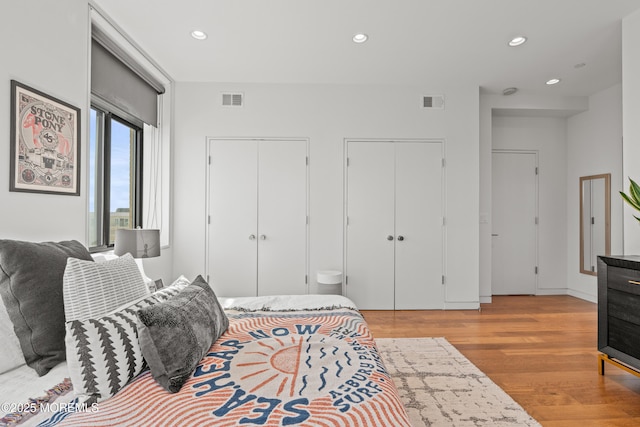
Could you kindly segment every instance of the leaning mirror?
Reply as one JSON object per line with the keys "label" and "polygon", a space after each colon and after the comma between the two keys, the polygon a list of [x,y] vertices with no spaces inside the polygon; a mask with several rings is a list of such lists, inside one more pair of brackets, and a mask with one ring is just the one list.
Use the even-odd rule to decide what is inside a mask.
{"label": "leaning mirror", "polygon": [[580,179],[580,272],[585,274],[596,275],[597,255],[610,255],[610,174],[602,174],[582,177]]}

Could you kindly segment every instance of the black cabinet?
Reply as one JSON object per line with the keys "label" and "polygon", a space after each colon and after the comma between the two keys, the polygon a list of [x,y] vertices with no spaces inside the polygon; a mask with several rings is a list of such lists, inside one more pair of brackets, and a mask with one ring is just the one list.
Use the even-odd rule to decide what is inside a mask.
{"label": "black cabinet", "polygon": [[614,359],[627,365],[636,371],[640,371],[640,256],[599,256],[598,261],[598,350],[608,356],[609,359]]}

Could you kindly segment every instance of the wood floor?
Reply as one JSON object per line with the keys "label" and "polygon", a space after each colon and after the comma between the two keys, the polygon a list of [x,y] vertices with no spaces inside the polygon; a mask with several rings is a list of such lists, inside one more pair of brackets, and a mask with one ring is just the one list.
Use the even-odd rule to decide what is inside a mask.
{"label": "wood floor", "polygon": [[640,378],[607,363],[604,376],[598,375],[597,346],[597,304],[568,296],[498,296],[489,304],[482,304],[481,310],[415,311],[363,311],[364,316],[375,337],[444,337],[503,389],[545,427],[640,426]]}

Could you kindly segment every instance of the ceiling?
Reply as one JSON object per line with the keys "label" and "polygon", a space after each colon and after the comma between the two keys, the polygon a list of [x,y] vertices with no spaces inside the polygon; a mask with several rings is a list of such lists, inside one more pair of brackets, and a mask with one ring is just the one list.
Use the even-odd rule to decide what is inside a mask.
{"label": "ceiling", "polygon": [[[506,87],[517,87],[521,92],[573,96],[589,95],[621,82],[621,19],[640,7],[640,0],[311,0],[93,0],[97,5],[176,81],[262,83],[418,85],[436,89],[456,85],[481,86],[483,93],[501,93]],[[524,45],[512,49],[507,42],[516,35],[524,35],[529,39]],[[204,30],[209,35],[205,41],[194,40],[189,34],[194,29]],[[352,36],[359,31],[368,34],[369,40],[363,44],[352,43]],[[563,80],[556,86],[547,86],[545,82],[554,76]]]}

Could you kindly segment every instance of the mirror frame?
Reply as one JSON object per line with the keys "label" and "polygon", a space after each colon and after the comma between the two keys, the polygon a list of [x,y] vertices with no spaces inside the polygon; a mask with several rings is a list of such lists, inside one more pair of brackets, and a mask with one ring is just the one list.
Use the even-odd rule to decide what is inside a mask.
{"label": "mirror frame", "polygon": [[611,177],[611,173],[606,174],[603,174],[580,177],[580,185],[579,189],[580,199],[580,269],[580,273],[597,276],[597,272],[584,269],[584,245],[585,241],[584,230],[584,199],[583,192],[584,182],[587,181],[597,179],[605,179],[605,192],[604,196],[605,210],[605,251],[604,255],[611,255],[611,189],[610,185]]}

